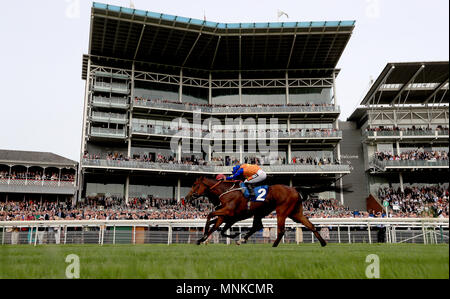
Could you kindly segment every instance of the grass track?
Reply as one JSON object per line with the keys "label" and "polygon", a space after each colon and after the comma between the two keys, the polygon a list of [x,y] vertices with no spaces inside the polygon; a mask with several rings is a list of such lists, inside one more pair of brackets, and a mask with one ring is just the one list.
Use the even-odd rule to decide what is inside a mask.
{"label": "grass track", "polygon": [[399,278],[449,278],[449,245],[396,244],[392,245],[381,244],[377,245],[359,244],[331,244],[323,248],[316,244],[293,245],[283,244],[275,249],[263,244],[235,246],[217,245],[198,246],[192,245],[117,245],[113,246],[83,245],[47,245],[35,247],[25,245],[17,246],[0,246],[0,278],[65,278],[65,270],[68,265],[64,260],[68,254],[77,254],[80,258],[80,278],[158,278],[222,279],[309,278],[365,278],[365,269],[369,264],[364,261],[369,254],[377,254],[380,259],[380,278],[392,279]]}

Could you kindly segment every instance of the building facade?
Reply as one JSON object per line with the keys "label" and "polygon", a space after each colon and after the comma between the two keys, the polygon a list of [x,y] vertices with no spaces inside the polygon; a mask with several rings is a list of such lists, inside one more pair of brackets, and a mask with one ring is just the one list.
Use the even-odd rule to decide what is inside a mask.
{"label": "building facade", "polygon": [[362,168],[365,174],[365,198],[370,194],[376,198],[384,188],[390,188],[404,192],[405,188],[428,186],[448,186],[448,174],[449,164],[448,160],[449,142],[449,62],[424,62],[388,63],[378,78],[373,84],[361,103],[349,119],[349,125],[360,131],[360,143],[357,147],[362,155],[364,164]]}
{"label": "building facade", "polygon": [[[288,185],[308,185],[322,183],[341,183],[340,177],[350,173],[350,166],[341,163],[340,146],[342,135],[338,120],[340,109],[336,90],[337,64],[353,31],[354,21],[228,24],[217,23],[94,3],[92,10],[89,53],[83,56],[83,78],[86,82],[79,182],[80,189],[79,200],[89,197],[111,196],[124,199],[148,197],[182,199],[198,176],[204,175],[229,174],[234,163],[259,163],[268,174],[268,183],[282,183]],[[323,193],[324,197],[343,199],[341,195]]]}
{"label": "building facade", "polygon": [[23,151],[4,150],[0,150],[0,201],[6,202],[9,200],[15,200],[19,201],[28,200],[38,201],[51,199],[55,201],[75,201],[78,166],[77,162],[71,160],[52,153]]}

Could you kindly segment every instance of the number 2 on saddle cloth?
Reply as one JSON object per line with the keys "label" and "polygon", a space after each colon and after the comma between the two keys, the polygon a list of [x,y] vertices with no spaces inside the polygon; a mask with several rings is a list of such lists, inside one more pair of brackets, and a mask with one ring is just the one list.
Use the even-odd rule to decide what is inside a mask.
{"label": "number 2 on saddle cloth", "polygon": [[250,201],[261,202],[265,201],[268,191],[269,186],[268,185],[264,185],[256,186],[253,188],[255,196],[250,198],[248,197],[250,196],[249,191],[245,184],[242,182],[240,185],[241,188],[243,188],[243,193],[244,197],[250,199]]}

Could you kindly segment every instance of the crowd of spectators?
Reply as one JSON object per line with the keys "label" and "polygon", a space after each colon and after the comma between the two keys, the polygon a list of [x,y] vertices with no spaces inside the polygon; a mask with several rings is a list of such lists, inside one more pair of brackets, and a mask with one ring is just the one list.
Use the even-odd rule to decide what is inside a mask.
{"label": "crowd of spectators", "polygon": [[[94,197],[86,199],[73,205],[71,201],[41,201],[29,200],[0,202],[0,221],[60,220],[88,220],[92,219],[103,220],[169,219],[204,219],[215,208],[207,199],[199,198],[188,202],[183,199],[179,202],[171,198],[164,199],[151,196],[145,198],[139,197],[130,198],[128,204],[121,196],[109,196],[107,197]],[[449,191],[448,187],[433,186],[435,187],[408,187],[402,192],[389,187],[380,188],[378,194],[379,200],[387,200],[390,205],[389,217],[435,217],[448,218],[449,212]],[[385,212],[371,212],[352,210],[344,206],[336,199],[310,198],[302,203],[305,216],[312,218],[353,218],[386,217]],[[277,213],[273,212],[267,217],[275,218]]]}
{"label": "crowd of spectators", "polygon": [[[180,162],[173,155],[164,155],[160,153],[155,153],[154,155],[140,154],[134,154],[131,159],[125,155],[117,152],[114,153],[110,152],[105,155],[93,154],[89,154],[86,150],[82,158],[86,159],[95,160],[103,159],[117,161],[133,161],[153,163],[183,164],[186,165],[201,165],[230,166],[242,163],[240,159],[234,156],[224,156],[212,155],[210,163],[207,161],[200,157],[194,156],[182,157]],[[324,165],[339,164],[339,161],[334,161],[329,157],[297,156],[299,157],[293,157],[290,164],[301,165]],[[280,156],[274,157],[244,156],[242,162],[247,164],[266,165],[286,165],[286,157]]]}
{"label": "crowd of spectators", "polygon": [[402,193],[400,186],[396,189],[389,187],[383,187],[378,190],[378,197],[381,201],[385,200],[389,202],[389,205],[393,212],[394,218],[395,216],[418,217],[443,217],[448,218],[449,212],[449,188],[442,186],[423,186],[421,187],[417,186],[405,187]]}
{"label": "crowd of spectators", "polygon": [[20,221],[43,220],[127,220],[150,219],[204,219],[213,207],[207,200],[197,199],[190,202],[178,202],[174,199],[146,198],[130,198],[127,204],[123,198],[117,197],[100,198],[88,199],[73,206],[71,202],[38,201],[30,200],[0,202],[0,221]]}
{"label": "crowd of spectators", "polygon": [[391,126],[382,126],[369,128],[365,128],[367,132],[383,132],[390,131],[388,132],[397,131],[401,131],[405,132],[414,131],[449,131],[449,128],[441,125],[436,126],[434,129],[429,126],[417,126],[413,125],[412,127],[407,127],[407,128],[395,126],[389,127]]}
{"label": "crowd of spectators", "polygon": [[132,161],[152,163],[182,164],[187,165],[206,165],[208,164],[204,159],[194,156],[182,157],[179,162],[174,156],[170,155],[164,155],[160,153],[157,153],[153,155],[141,154],[134,154],[132,158],[127,156],[122,153],[114,152],[110,152],[105,155],[95,154],[91,154],[87,151],[84,152],[83,159],[94,160],[98,160],[103,159],[113,161]]}
{"label": "crowd of spectators", "polygon": [[[291,128],[289,131],[281,128],[277,129],[244,128],[241,130],[235,129],[229,129],[222,127],[213,127],[211,132],[209,129],[192,128],[187,126],[182,127],[172,128],[166,125],[140,124],[134,124],[132,128],[138,132],[159,135],[174,135],[180,133],[182,133],[177,136],[196,137],[200,136],[205,137],[208,133],[213,135],[210,137],[219,138],[256,138],[261,139],[259,138],[278,136],[278,138],[286,138],[286,136],[295,137],[330,137],[335,136],[337,131],[339,130],[327,128]],[[226,134],[218,136],[214,134]],[[239,136],[239,134],[243,134],[243,136]]]}
{"label": "crowd of spectators", "polygon": [[332,164],[332,160],[330,157],[326,158],[325,157],[321,158],[314,157],[308,156],[310,157],[293,157],[292,160],[292,164],[311,165],[328,165]]}
{"label": "crowd of spectators", "polygon": [[390,152],[375,152],[375,158],[381,161],[388,161],[409,160],[418,160],[427,161],[448,160],[448,152],[444,151],[432,151],[428,152],[421,149],[406,151],[399,154],[394,154]]}
{"label": "crowd of spectators", "polygon": [[0,179],[23,180],[30,180],[39,181],[43,180],[48,181],[68,181],[73,182],[75,178],[75,174],[61,174],[61,176],[57,173],[53,172],[51,173],[47,173],[36,171],[21,172],[11,171],[13,172],[5,171],[0,171]]}
{"label": "crowd of spectators", "polygon": [[164,99],[154,98],[151,99],[142,97],[135,97],[135,102],[137,103],[141,101],[147,101],[156,103],[167,104],[180,104],[192,107],[218,108],[237,107],[245,108],[248,107],[294,107],[298,106],[305,107],[328,107],[335,105],[330,103],[329,104],[325,103],[310,103],[310,102],[295,104],[289,103],[291,104],[225,104],[217,104],[197,103],[193,103],[185,102],[181,103],[177,101],[173,101]]}

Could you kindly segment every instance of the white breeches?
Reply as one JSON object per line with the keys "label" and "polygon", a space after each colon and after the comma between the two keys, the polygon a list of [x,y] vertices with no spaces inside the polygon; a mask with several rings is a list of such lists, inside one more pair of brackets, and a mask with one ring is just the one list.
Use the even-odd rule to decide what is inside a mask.
{"label": "white breeches", "polygon": [[244,183],[255,184],[261,182],[265,180],[267,176],[265,172],[264,171],[260,169],[261,170],[258,170],[256,174],[251,177],[251,178],[244,181]]}

